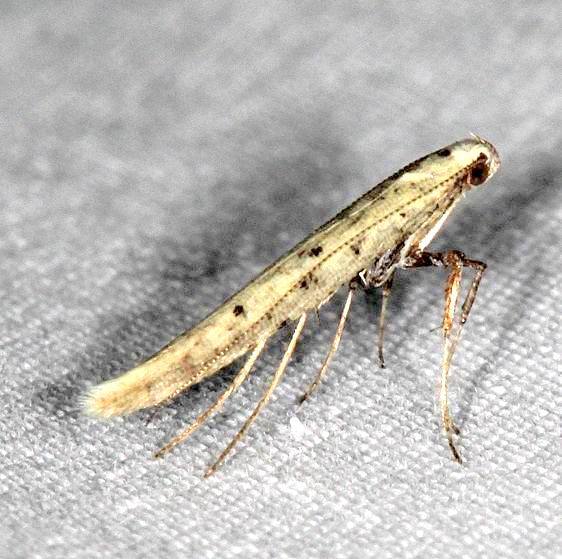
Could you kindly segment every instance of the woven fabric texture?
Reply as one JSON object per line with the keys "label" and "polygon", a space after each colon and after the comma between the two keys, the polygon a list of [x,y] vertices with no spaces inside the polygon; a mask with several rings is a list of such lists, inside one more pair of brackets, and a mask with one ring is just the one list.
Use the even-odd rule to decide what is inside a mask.
{"label": "woven fabric texture", "polygon": [[[83,2],[3,1],[0,10],[0,463],[0,556],[4,558],[160,557],[391,558],[494,557],[553,558],[562,547],[560,461],[562,261],[562,14],[559,1],[434,2]],[[504,166],[489,184],[469,194],[431,247],[459,249],[489,265],[454,362],[451,395],[465,465],[453,463],[440,430],[436,394],[440,366],[444,271],[402,271],[397,276],[388,314],[385,369],[379,369],[374,353],[380,293],[357,296],[340,349],[319,392],[299,410],[296,400],[318,369],[336,325],[345,294],[340,293],[310,322],[281,386],[242,444],[215,477],[203,481],[202,474],[250,413],[282,355],[288,333],[275,337],[252,376],[217,416],[163,461],[152,460],[150,454],[211,403],[235,375],[235,365],[161,408],[151,422],[149,410],[106,422],[82,416],[79,397],[90,387],[123,372],[198,321],[264,267],[349,202],[402,165],[472,132],[491,140],[500,150]]]}

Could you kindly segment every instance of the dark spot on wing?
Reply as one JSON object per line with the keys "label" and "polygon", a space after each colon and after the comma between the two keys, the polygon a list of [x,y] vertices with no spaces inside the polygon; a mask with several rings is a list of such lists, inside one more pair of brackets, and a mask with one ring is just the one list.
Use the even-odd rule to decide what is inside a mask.
{"label": "dark spot on wing", "polygon": [[450,155],[451,153],[450,149],[448,148],[443,148],[436,152],[437,155],[441,157],[446,157]]}
{"label": "dark spot on wing", "polygon": [[403,219],[406,215],[406,213],[404,212],[399,212],[399,214]]}
{"label": "dark spot on wing", "polygon": [[317,256],[322,253],[323,249],[321,246],[319,246],[311,249],[309,253],[311,257],[312,256]]}
{"label": "dark spot on wing", "polygon": [[307,289],[308,287],[308,283],[306,279],[303,279],[300,284],[300,288]]}
{"label": "dark spot on wing", "polygon": [[234,315],[237,316],[238,316],[244,313],[244,307],[241,305],[236,305],[233,310]]}
{"label": "dark spot on wing", "polygon": [[287,324],[287,320],[285,320],[280,324],[279,328],[284,328]]}
{"label": "dark spot on wing", "polygon": [[350,247],[352,251],[353,251],[355,255],[360,255],[361,251],[359,246],[355,245],[351,245]]}
{"label": "dark spot on wing", "polygon": [[397,179],[406,173],[413,171],[419,168],[424,161],[428,156],[426,155],[410,163],[389,177],[387,180],[395,180]]}
{"label": "dark spot on wing", "polygon": [[298,257],[300,257],[304,256],[306,251],[304,250],[300,250],[297,254]]}
{"label": "dark spot on wing", "polygon": [[421,160],[417,160],[407,165],[403,168],[403,173],[405,173],[413,171],[417,169],[420,165]]}

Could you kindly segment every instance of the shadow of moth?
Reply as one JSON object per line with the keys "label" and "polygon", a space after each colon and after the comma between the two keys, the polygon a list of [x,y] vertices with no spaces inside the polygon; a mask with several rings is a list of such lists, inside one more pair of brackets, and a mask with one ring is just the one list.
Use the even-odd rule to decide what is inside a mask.
{"label": "shadow of moth", "polygon": [[[486,182],[499,169],[500,159],[493,145],[476,135],[440,149],[409,164],[370,190],[279,259],[197,325],[179,336],[146,361],[118,377],[94,387],[85,398],[84,407],[88,414],[100,417],[118,416],[166,402],[200,381],[215,374],[238,358],[249,353],[247,361],[223,394],[188,427],[159,450],[154,456],[162,456],[188,437],[206,421],[246,379],[269,338],[278,330],[289,323],[296,323],[293,334],[279,366],[259,402],[240,430],[206,473],[205,478],[216,471],[265,406],[282,377],[309,315],[330,299],[343,286],[348,286],[348,293],[335,335],[322,367],[301,399],[306,400],[319,385],[339,344],[354,294],[358,287],[382,287],[382,302],[379,323],[378,350],[380,362],[383,367],[383,339],[386,308],[395,269],[425,266],[440,266],[448,269],[445,291],[445,305],[442,327],[444,343],[439,400],[442,426],[454,459],[462,462],[453,437],[459,433],[450,416],[448,400],[448,380],[451,361],[463,326],[470,312],[486,264],[469,258],[459,251],[427,252],[426,248],[456,204],[467,191]],[[458,308],[462,270],[466,267],[474,269],[474,276],[463,304]]]}

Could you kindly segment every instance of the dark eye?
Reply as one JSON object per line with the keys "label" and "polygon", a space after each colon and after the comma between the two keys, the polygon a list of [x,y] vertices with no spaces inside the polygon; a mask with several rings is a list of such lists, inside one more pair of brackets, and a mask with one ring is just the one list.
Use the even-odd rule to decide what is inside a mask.
{"label": "dark eye", "polygon": [[480,161],[473,166],[469,172],[467,180],[470,185],[475,186],[480,185],[485,182],[488,176],[489,172],[489,167],[486,161]]}

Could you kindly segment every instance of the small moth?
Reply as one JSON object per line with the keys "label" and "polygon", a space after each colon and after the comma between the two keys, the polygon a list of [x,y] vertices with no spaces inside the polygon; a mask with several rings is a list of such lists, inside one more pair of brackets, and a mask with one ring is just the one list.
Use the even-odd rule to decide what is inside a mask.
{"label": "small moth", "polygon": [[[247,361],[232,382],[213,404],[155,454],[161,457],[187,438],[207,420],[246,379],[268,340],[276,331],[290,323],[297,323],[282,359],[270,383],[252,413],[230,443],[206,472],[205,478],[214,473],[237,443],[243,437],[266,404],[282,378],[309,314],[316,311],[343,286],[348,286],[347,296],[331,346],[318,373],[302,397],[301,403],[318,388],[339,345],[356,288],[382,287],[382,302],[379,320],[378,351],[380,363],[384,368],[383,340],[386,309],[395,269],[434,266],[448,268],[442,329],[444,341],[439,400],[442,426],[454,459],[462,462],[453,437],[459,433],[449,413],[448,392],[449,370],[462,328],[468,317],[486,266],[483,262],[467,258],[461,251],[427,252],[426,248],[461,197],[475,186],[480,186],[493,176],[500,166],[498,153],[492,144],[475,135],[440,149],[409,164],[370,190],[279,259],[197,325],[179,336],[150,358],[123,375],[94,387],[84,399],[86,413],[101,417],[117,416],[166,402],[188,388],[217,372],[248,352]],[[474,276],[462,306],[458,309],[461,275],[465,267],[474,269]]]}

